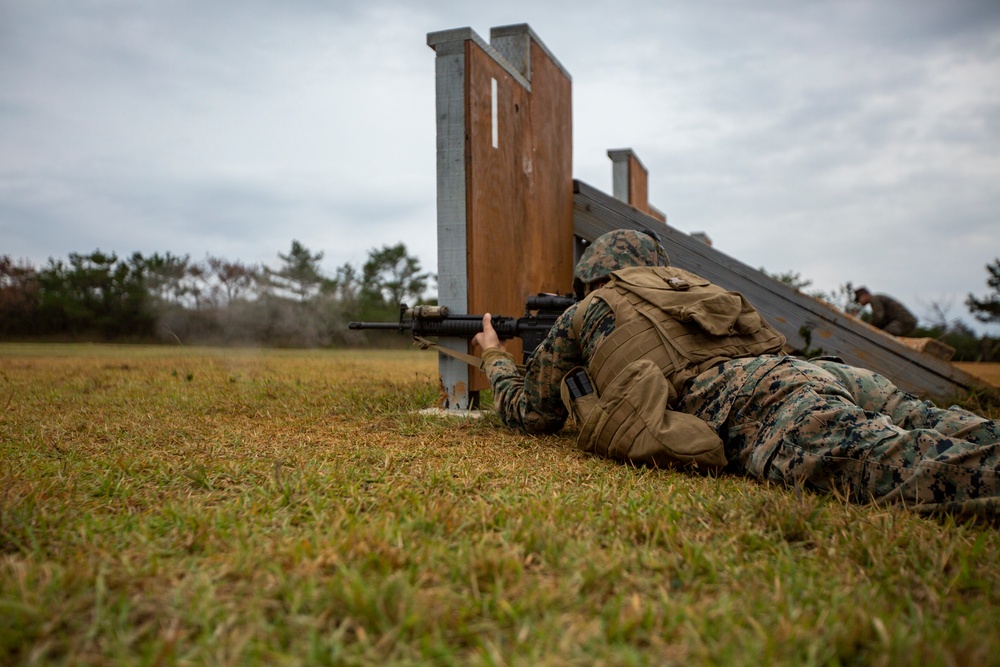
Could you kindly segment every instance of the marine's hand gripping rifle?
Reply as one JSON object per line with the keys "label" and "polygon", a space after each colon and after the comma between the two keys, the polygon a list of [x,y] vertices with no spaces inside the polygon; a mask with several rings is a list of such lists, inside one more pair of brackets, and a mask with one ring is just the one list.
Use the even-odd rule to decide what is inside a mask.
{"label": "marine's hand gripping rifle", "polygon": [[[417,306],[411,308],[401,303],[399,323],[385,322],[349,322],[349,329],[396,330],[401,334],[409,332],[418,343],[425,347],[432,345],[424,337],[453,337],[470,339],[483,330],[482,321],[484,315],[466,314],[452,314],[447,306]],[[577,300],[573,297],[550,294],[538,294],[527,299],[525,313],[522,317],[495,315],[491,316],[491,324],[501,340],[521,338],[526,359],[542,341],[561,314]],[[471,363],[468,359],[462,358],[466,363]]]}

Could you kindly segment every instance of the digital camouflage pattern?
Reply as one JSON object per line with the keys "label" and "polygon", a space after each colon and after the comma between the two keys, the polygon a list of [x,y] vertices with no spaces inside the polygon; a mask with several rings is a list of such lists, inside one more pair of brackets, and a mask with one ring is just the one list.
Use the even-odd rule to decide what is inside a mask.
{"label": "digital camouflage pattern", "polygon": [[[888,379],[868,371],[826,361],[812,363],[790,357],[769,355],[722,362],[692,379],[674,408],[704,419],[724,441],[729,471],[789,485],[798,485],[824,492],[843,492],[855,502],[897,502],[925,511],[951,511],[996,517],[1000,511],[1000,431],[996,422],[957,408],[943,410],[898,390]],[[560,429],[568,417],[560,396],[560,381],[575,366],[585,366],[600,343],[615,329],[615,316],[606,303],[598,299],[588,304],[579,339],[573,334],[571,323],[579,303],[566,310],[527,363],[522,377],[509,354],[493,350],[484,354],[486,372],[493,388],[495,408],[506,425],[532,433],[551,433]],[[577,276],[592,278],[607,266],[591,260]]]}
{"label": "digital camouflage pattern", "polygon": [[892,297],[881,294],[871,294],[869,304],[872,310],[871,324],[876,327],[896,336],[909,336],[916,328],[917,320],[913,314],[901,303]]}
{"label": "digital camouflage pattern", "polygon": [[580,339],[573,334],[572,319],[580,304],[574,304],[559,317],[547,336],[526,362],[524,376],[517,368],[511,355],[491,350],[484,353],[484,369],[490,381],[494,396],[494,406],[506,426],[530,433],[552,433],[561,429],[568,416],[560,395],[560,384],[564,376],[576,366],[586,366],[586,360],[592,357],[598,345],[615,327],[614,314],[604,301],[595,300],[590,306],[584,316]]}
{"label": "digital camouflage pattern", "polygon": [[888,416],[893,424],[905,429],[931,429],[953,438],[958,438],[972,443],[987,444],[1000,442],[1000,423],[955,406],[945,409],[899,389],[885,377],[869,370],[848,365],[840,361],[820,358],[809,360],[834,376],[850,393],[855,403],[868,412],[877,412]]}
{"label": "digital camouflage pattern", "polygon": [[[913,425],[908,429],[892,421],[891,416],[863,409],[844,383],[818,365],[790,357],[770,356],[726,362],[695,378],[678,408],[705,419],[725,440],[730,471],[780,483],[829,492],[840,491],[856,502],[897,502],[930,510],[978,499],[982,508],[995,514],[1000,492],[1000,446],[996,423],[964,411],[933,409],[903,400],[899,402],[901,418]],[[880,376],[864,372],[855,376],[861,381],[859,397],[877,402],[881,396],[900,399],[905,395]],[[974,443],[917,424],[940,424],[961,433],[972,427],[985,442]]]}
{"label": "digital camouflage pattern", "polygon": [[584,285],[606,279],[614,271],[633,266],[669,266],[669,258],[659,242],[650,235],[632,230],[615,230],[601,236],[588,246],[581,256],[575,267],[574,278]]}

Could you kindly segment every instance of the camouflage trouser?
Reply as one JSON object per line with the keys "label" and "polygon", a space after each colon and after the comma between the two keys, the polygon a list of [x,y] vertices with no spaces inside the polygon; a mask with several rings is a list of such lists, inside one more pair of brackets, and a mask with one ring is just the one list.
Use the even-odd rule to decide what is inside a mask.
{"label": "camouflage trouser", "polygon": [[892,335],[904,337],[912,334],[916,326],[899,320],[895,320],[882,327],[883,331]]}
{"label": "camouflage trouser", "polygon": [[[915,409],[886,379],[873,375],[857,384],[849,383],[864,404],[874,405],[882,394],[908,428],[894,423],[891,416],[861,407],[846,384],[820,366],[789,357],[769,356],[725,362],[694,378],[677,408],[700,417],[714,427],[726,445],[728,470],[789,485],[798,484],[824,492],[844,491],[853,502],[898,502],[921,509],[967,511],[995,516],[1000,502],[1000,441],[973,443],[928,427],[934,424],[953,424],[927,409]],[[977,422],[975,429],[981,434],[996,432],[996,423]]]}
{"label": "camouflage trouser", "polygon": [[837,378],[847,388],[855,403],[868,412],[876,412],[888,416],[892,423],[904,429],[933,429],[944,435],[979,444],[990,444],[1000,442],[1000,423],[955,406],[945,409],[940,408],[930,401],[925,401],[900,390],[885,377],[869,370],[826,359],[814,359],[809,361],[822,368]]}

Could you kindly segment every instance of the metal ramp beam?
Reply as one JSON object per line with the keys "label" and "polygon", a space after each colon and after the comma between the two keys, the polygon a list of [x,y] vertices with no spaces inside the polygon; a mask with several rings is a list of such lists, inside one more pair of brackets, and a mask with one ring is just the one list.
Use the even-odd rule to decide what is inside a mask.
{"label": "metal ramp beam", "polygon": [[644,212],[585,183],[574,180],[574,230],[577,238],[590,242],[609,230],[624,228],[657,232],[670,256],[672,265],[691,271],[727,289],[742,293],[795,348],[806,343],[800,331],[810,331],[810,347],[823,349],[823,354],[840,356],[845,362],[881,373],[905,391],[944,402],[985,386],[983,381],[932,355],[912,349],[891,336],[843,313],[827,303],[804,294]]}

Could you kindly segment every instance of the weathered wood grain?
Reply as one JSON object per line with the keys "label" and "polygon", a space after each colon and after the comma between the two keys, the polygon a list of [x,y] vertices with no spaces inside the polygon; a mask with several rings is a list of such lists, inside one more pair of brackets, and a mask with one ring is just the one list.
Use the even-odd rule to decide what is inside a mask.
{"label": "weathered wood grain", "polygon": [[[437,53],[437,106],[439,302],[457,312],[522,315],[527,297],[541,291],[564,292],[571,290],[573,263],[572,97],[570,77],[526,24],[493,28],[490,45],[468,28],[428,34],[428,43]],[[447,406],[463,410],[475,402],[475,393],[489,386],[484,374],[477,371],[471,373],[457,361],[441,356],[440,365]],[[463,339],[444,339],[444,346],[464,352],[469,351]],[[517,359],[520,355],[520,341],[514,340],[507,346]]]}

